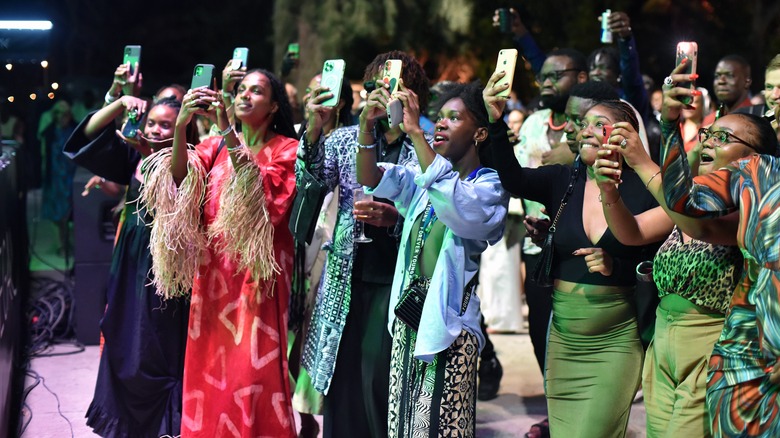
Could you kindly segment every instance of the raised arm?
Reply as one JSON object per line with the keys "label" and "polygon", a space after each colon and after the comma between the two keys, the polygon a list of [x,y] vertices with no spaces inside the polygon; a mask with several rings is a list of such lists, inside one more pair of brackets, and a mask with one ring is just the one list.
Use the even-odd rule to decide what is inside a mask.
{"label": "raised arm", "polygon": [[94,140],[103,130],[106,126],[113,122],[116,118],[121,116],[125,111],[130,112],[134,111],[140,115],[145,114],[147,109],[147,103],[145,100],[131,96],[125,95],[100,109],[89,119],[84,129],[84,134],[88,140]]}
{"label": "raised arm", "polygon": [[[219,102],[214,92],[203,87],[198,89],[190,90],[185,94],[175,125],[173,146],[171,164],[171,172],[175,183],[179,185],[188,174],[187,127],[195,114],[204,114],[205,110],[197,106],[202,105],[207,107],[215,102]],[[237,141],[234,133],[230,139],[234,144],[225,144],[228,148],[236,146]]]}
{"label": "raised arm", "polygon": [[382,168],[378,167],[375,148],[377,143],[375,125],[386,111],[387,104],[391,98],[389,93],[385,87],[378,87],[370,93],[366,100],[366,104],[359,117],[358,148],[356,158],[356,166],[357,180],[359,184],[372,188],[376,187],[382,177]]}

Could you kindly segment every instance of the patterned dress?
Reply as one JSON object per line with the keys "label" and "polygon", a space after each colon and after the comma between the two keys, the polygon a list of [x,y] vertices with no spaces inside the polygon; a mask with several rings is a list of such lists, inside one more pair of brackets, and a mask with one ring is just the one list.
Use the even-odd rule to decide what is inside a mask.
{"label": "patterned dress", "polygon": [[662,128],[664,144],[663,184],[667,204],[675,211],[696,217],[716,217],[739,209],[740,219],[737,240],[745,258],[746,265],[741,283],[735,292],[724,329],[711,360],[708,387],[708,403],[713,421],[713,436],[780,437],[780,420],[777,400],[778,386],[768,382],[768,376],[780,353],[780,246],[778,240],[780,229],[777,204],[780,200],[780,159],[771,156],[755,155],[703,176],[691,177],[686,157],[681,148],[682,141],[677,125],[663,123]]}
{"label": "patterned dress", "polygon": [[[265,281],[255,282],[248,270],[238,268],[236,262],[217,249],[219,242],[211,241],[204,255],[193,286],[185,368],[182,428],[182,437],[295,437],[295,431],[286,353],[287,343],[287,313],[293,261],[293,240],[287,224],[295,191],[294,168],[298,141],[277,135],[255,155],[255,163],[260,169],[267,213],[273,226],[273,255],[282,272]],[[221,138],[215,137],[206,140],[197,147],[199,157],[210,172],[203,216],[206,227],[212,226],[221,208],[255,208],[259,206],[220,205],[218,194],[232,176],[229,154],[225,148],[213,159]]]}

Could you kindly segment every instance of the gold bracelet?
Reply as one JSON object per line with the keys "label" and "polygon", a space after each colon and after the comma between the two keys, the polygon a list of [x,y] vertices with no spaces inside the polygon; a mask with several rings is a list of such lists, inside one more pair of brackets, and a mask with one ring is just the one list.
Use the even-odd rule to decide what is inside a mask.
{"label": "gold bracelet", "polygon": [[654,174],[648,181],[646,185],[646,189],[649,190],[649,186],[653,179],[661,173],[661,170],[660,170]]}
{"label": "gold bracelet", "polygon": [[598,199],[604,206],[609,207],[616,204],[621,198],[621,195],[619,191],[618,192],[618,196],[616,200],[610,203],[608,202],[604,202],[602,199],[601,193],[599,193]]}

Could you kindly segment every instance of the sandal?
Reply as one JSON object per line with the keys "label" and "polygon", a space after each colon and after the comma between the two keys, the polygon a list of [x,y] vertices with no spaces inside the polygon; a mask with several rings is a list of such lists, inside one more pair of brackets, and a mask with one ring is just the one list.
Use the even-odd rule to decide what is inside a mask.
{"label": "sandal", "polygon": [[530,430],[525,434],[525,438],[550,438],[549,423],[549,419],[546,418],[538,423],[532,425]]}

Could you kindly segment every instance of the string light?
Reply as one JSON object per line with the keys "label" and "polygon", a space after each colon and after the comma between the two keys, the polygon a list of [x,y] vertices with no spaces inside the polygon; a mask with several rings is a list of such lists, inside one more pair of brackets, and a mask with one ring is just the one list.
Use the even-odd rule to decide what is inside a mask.
{"label": "string light", "polygon": [[13,103],[14,101],[14,96],[10,96],[7,98],[8,102]]}
{"label": "string light", "polygon": [[30,99],[34,101],[35,99],[36,101],[37,95],[35,93],[31,93],[29,97],[30,97]]}
{"label": "string light", "polygon": [[40,64],[43,69],[47,68],[49,64],[47,60],[42,60]]}
{"label": "string light", "polygon": [[55,82],[51,84],[51,88],[54,90],[57,90],[59,88],[59,84],[56,82]]}
{"label": "string light", "polygon": [[48,95],[47,95],[50,100],[53,99],[54,99],[55,95],[53,92],[49,92]]}
{"label": "string light", "polygon": [[13,67],[13,64],[11,63],[7,63],[5,66],[6,70],[11,71]]}

